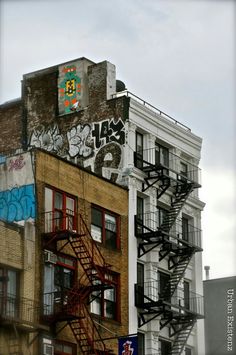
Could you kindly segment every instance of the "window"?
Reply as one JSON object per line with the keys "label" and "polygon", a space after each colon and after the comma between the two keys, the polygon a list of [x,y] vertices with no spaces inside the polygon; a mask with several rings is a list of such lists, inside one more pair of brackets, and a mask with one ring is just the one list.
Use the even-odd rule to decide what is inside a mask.
{"label": "window", "polygon": [[99,207],[92,207],[91,216],[91,234],[94,240],[101,243],[105,244],[106,247],[114,248],[119,248],[119,221],[118,216],[114,214]]}
{"label": "window", "polygon": [[188,167],[186,163],[180,162],[180,180],[185,181],[187,180],[188,174]]}
{"label": "window", "polygon": [[136,233],[142,233],[143,229],[141,225],[143,224],[144,214],[143,215],[144,211],[144,203],[143,198],[139,197],[137,197],[137,215],[136,213],[138,225],[136,225]]}
{"label": "window", "polygon": [[51,232],[57,230],[72,230],[76,229],[76,220],[75,216],[76,212],[76,202],[75,197],[71,196],[64,192],[51,189],[47,187],[45,189],[45,222],[46,232]]}
{"label": "window", "polygon": [[91,306],[91,312],[105,318],[116,320],[119,320],[119,275],[115,274],[108,274],[107,277],[111,283],[113,288],[93,292],[91,298],[92,299]]}
{"label": "window", "polygon": [[158,206],[157,205],[157,210],[156,214],[157,213],[156,217],[157,227],[159,228],[161,227],[163,223],[165,218],[166,218],[168,211],[165,209]]}
{"label": "window", "polygon": [[182,239],[186,241],[189,241],[189,222],[188,218],[182,217]]}
{"label": "window", "polygon": [[185,348],[185,355],[192,355],[192,349],[190,348]]}
{"label": "window", "polygon": [[144,301],[144,264],[140,263],[137,263],[137,282],[136,291],[135,298],[136,296],[135,303],[137,307],[138,307],[143,305]]}
{"label": "window", "polygon": [[164,297],[164,300],[168,302],[171,302],[171,297],[170,280],[170,275],[166,273],[160,272],[158,272],[159,276],[159,288],[160,292],[158,293],[162,296],[160,297]]}
{"label": "window", "polygon": [[138,332],[138,354],[141,355],[145,355],[145,335],[142,333]]}
{"label": "window", "polygon": [[57,340],[55,341],[54,354],[55,355],[75,355],[77,354],[76,350],[76,346],[77,345],[66,342]]}
{"label": "window", "polygon": [[155,157],[156,163],[157,165],[161,165],[167,167],[169,167],[169,149],[161,145],[156,143],[155,150]]}
{"label": "window", "polygon": [[13,269],[9,269],[5,267],[1,266],[0,267],[0,314],[4,315],[7,317],[17,317],[18,313],[18,304],[19,298],[18,300],[19,282],[19,275],[17,271]]}
{"label": "window", "polygon": [[182,239],[187,242],[192,243],[194,243],[195,231],[194,226],[194,222],[193,218],[189,217],[182,216]]}
{"label": "window", "polygon": [[160,340],[160,351],[161,349],[160,355],[170,355],[171,349],[171,342],[163,340]]}
{"label": "window", "polygon": [[73,287],[75,279],[76,267],[76,262],[74,258],[62,255],[58,255],[56,264],[45,263],[44,270],[44,314],[48,315],[53,313],[55,304],[66,304],[69,290]]}
{"label": "window", "polygon": [[136,160],[135,165],[136,167],[141,169],[143,166],[143,135],[141,133],[137,132],[136,133]]}
{"label": "window", "polygon": [[189,282],[185,281],[184,282],[184,306],[186,309],[190,309],[190,287]]}

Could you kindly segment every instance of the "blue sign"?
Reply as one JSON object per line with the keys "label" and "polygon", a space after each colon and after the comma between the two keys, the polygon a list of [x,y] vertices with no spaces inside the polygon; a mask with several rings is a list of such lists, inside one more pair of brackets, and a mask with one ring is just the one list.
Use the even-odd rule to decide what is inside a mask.
{"label": "blue sign", "polygon": [[138,355],[138,337],[136,336],[129,336],[131,337],[119,338],[119,355]]}

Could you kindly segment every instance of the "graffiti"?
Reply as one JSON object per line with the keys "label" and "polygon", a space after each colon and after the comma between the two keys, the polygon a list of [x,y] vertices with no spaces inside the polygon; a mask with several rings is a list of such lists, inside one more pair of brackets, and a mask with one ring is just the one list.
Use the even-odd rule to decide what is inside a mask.
{"label": "graffiti", "polygon": [[11,159],[9,163],[10,166],[9,167],[8,171],[16,170],[20,170],[24,167],[26,163],[25,164],[24,157],[21,155],[15,159]]}
{"label": "graffiti", "polygon": [[9,222],[17,222],[29,219],[30,218],[35,218],[35,203],[34,184],[27,185],[20,187],[16,187],[11,190],[0,191],[0,218]]}
{"label": "graffiti", "polygon": [[120,174],[119,170],[122,159],[122,150],[121,146],[125,143],[125,129],[123,121],[119,118],[118,120],[104,120],[100,122],[94,122],[90,124],[79,124],[71,128],[65,133],[66,137],[61,134],[57,125],[47,128],[42,127],[42,128],[34,130],[31,136],[30,143],[31,146],[42,148],[50,152],[56,152],[57,154],[65,156],[63,152],[67,151],[70,158],[77,158],[76,162],[86,168],[115,182]]}
{"label": "graffiti", "polygon": [[119,169],[121,161],[122,153],[122,151],[120,145],[112,142],[106,145],[105,145],[100,149],[96,155],[94,165],[94,172],[99,175],[103,176],[110,179],[110,180],[114,182],[116,181],[119,174]]}
{"label": "graffiti", "polygon": [[70,113],[71,111],[72,106],[76,104],[77,102],[77,108],[79,107],[79,103],[78,99],[81,95],[81,79],[76,73],[76,66],[74,65],[69,65],[64,67],[63,66],[62,73],[63,76],[58,88],[59,92],[59,101],[63,104],[64,108],[64,112],[60,112],[60,114],[65,113]]}
{"label": "graffiti", "polygon": [[0,164],[2,164],[6,162],[6,156],[0,154]]}
{"label": "graffiti", "polygon": [[42,128],[37,130],[37,129],[34,130],[31,136],[30,143],[31,146],[36,146],[34,147],[42,148],[50,152],[59,152],[61,149],[63,145],[63,139],[61,135],[60,134],[59,129],[57,125],[54,125],[54,126],[47,129],[47,131],[44,127]]}
{"label": "graffiti", "polygon": [[92,137],[94,137],[95,144],[95,148],[99,149],[102,145],[107,144],[110,142],[116,142],[120,144],[124,144],[125,142],[125,132],[124,125],[123,121],[119,118],[120,119],[116,122],[113,120],[115,119],[102,121],[103,122],[94,123],[94,128],[92,131]]}
{"label": "graffiti", "polygon": [[73,127],[70,131],[67,132],[67,137],[69,145],[69,154],[72,158],[78,155],[83,157],[86,158],[90,156],[93,150],[90,146],[86,145],[91,130],[90,125],[86,124],[82,126],[80,123],[77,127]]}

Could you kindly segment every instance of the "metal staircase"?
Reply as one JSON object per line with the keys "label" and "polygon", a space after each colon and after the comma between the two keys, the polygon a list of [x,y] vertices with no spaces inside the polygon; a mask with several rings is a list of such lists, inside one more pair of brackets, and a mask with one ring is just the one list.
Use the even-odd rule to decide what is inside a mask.
{"label": "metal staircase", "polygon": [[160,298],[163,299],[173,296],[179,284],[179,283],[183,277],[185,272],[194,252],[192,252],[178,260],[173,268],[173,272],[170,275],[169,281],[168,283],[160,293]]}
{"label": "metal staircase", "polygon": [[187,319],[179,320],[177,324],[176,325],[172,324],[172,327],[175,326],[175,332],[176,336],[172,345],[171,351],[170,355],[180,355],[184,349],[185,346],[193,328],[196,322],[196,319],[192,318],[194,319]]}
{"label": "metal staircase", "polygon": [[[62,300],[58,312],[52,316],[46,318],[53,323],[62,321],[66,321],[70,328],[83,354],[88,355],[108,355],[113,353],[106,347],[90,314],[87,307],[90,297],[94,291],[101,291],[112,287],[112,284],[108,276],[111,266],[107,264],[91,234],[81,214],[76,217],[76,229],[72,230],[68,228],[56,230],[46,228],[47,232],[43,234],[44,240],[44,248],[51,247],[54,251],[59,252],[67,246],[71,247],[83,270],[83,274],[73,288],[69,290],[65,296],[66,302]],[[49,226],[57,225],[68,226],[67,220],[61,223],[52,223],[53,213],[50,211],[45,219]]]}
{"label": "metal staircase", "polygon": [[182,184],[177,184],[173,193],[173,196],[170,209],[168,211],[160,228],[164,230],[163,231],[169,232],[171,228],[176,220],[185,202],[192,191],[193,191],[194,187],[193,183],[188,183],[186,182]]}
{"label": "metal staircase", "polygon": [[[169,324],[174,331],[170,335],[175,337],[170,355],[181,355],[182,352],[197,318],[202,316],[202,310],[193,308],[190,310],[185,308],[183,299],[179,298],[178,293],[178,286],[183,277],[191,259],[196,252],[202,251],[200,236],[192,236],[192,240],[187,240],[176,231],[176,225],[179,214],[187,199],[193,190],[201,186],[200,183],[199,168],[169,152],[169,161],[161,162],[156,155],[155,148],[134,154],[134,161],[137,167],[145,173],[142,191],[146,191],[150,187],[155,186],[157,190],[157,201],[168,189],[171,194],[171,201],[169,209],[166,212],[161,224],[157,224],[156,218],[153,212],[147,216],[135,216],[135,232],[136,236],[139,240],[138,247],[138,255],[141,257],[156,247],[159,247],[159,261],[168,257],[168,268],[171,273],[168,280],[161,290],[159,285],[158,290],[152,284],[147,286],[135,284],[136,305],[139,309],[140,321],[140,326],[160,316],[161,318],[161,328]],[[187,169],[181,172],[180,160]]]}
{"label": "metal staircase", "polygon": [[77,313],[78,317],[76,319],[69,321],[69,325],[74,336],[81,350],[84,355],[94,354],[95,355],[105,355],[114,354],[109,350],[107,349],[93,320],[85,304],[80,304],[78,308]]}

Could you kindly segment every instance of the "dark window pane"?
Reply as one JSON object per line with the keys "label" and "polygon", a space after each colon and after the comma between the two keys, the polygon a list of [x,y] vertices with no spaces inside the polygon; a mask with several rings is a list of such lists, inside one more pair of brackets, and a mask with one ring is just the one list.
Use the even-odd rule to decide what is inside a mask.
{"label": "dark window pane", "polygon": [[186,281],[184,281],[184,307],[187,309],[191,308],[190,307],[190,292],[189,283]]}
{"label": "dark window pane", "polygon": [[137,168],[142,168],[143,166],[143,135],[137,132],[136,135],[136,160],[135,164]]}
{"label": "dark window pane", "polygon": [[105,240],[105,244],[107,247],[116,248],[116,240],[117,240],[116,236],[117,236],[116,232],[111,232],[113,231],[106,230]]}
{"label": "dark window pane", "polygon": [[189,239],[189,226],[188,219],[183,217],[182,220],[182,236],[183,240],[188,241]]}
{"label": "dark window pane", "polygon": [[159,164],[164,166],[169,167],[169,152],[168,148],[162,146],[158,144],[157,144],[155,148],[155,154],[156,164]]}
{"label": "dark window pane", "polygon": [[161,355],[170,355],[171,347],[171,342],[166,341],[162,340],[160,341],[161,345]]}
{"label": "dark window pane", "polygon": [[95,208],[92,208],[92,224],[96,225],[97,226],[102,227],[102,211],[99,210]]}
{"label": "dark window pane", "polygon": [[138,355],[145,355],[145,335],[142,333],[138,333]]}
{"label": "dark window pane", "polygon": [[137,283],[141,285],[145,284],[144,283],[144,265],[140,263],[137,263]]}
{"label": "dark window pane", "polygon": [[63,201],[62,194],[58,192],[55,192],[55,196],[54,207],[57,209],[62,209],[63,203]]}

